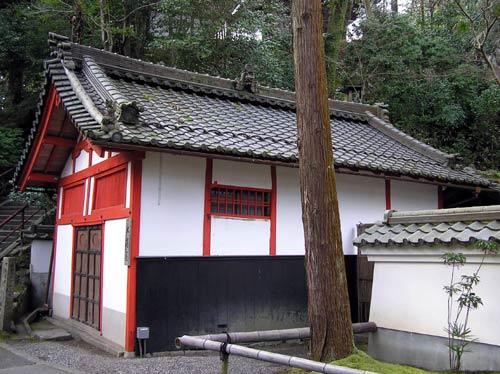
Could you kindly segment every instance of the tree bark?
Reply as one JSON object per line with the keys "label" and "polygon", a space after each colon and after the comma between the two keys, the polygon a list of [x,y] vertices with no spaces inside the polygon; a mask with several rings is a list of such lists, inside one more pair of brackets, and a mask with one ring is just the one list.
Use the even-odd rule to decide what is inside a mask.
{"label": "tree bark", "polygon": [[391,0],[391,12],[394,14],[398,14],[398,0]]}
{"label": "tree bark", "polygon": [[341,236],[335,180],[327,91],[326,75],[322,29],[321,0],[293,0],[292,5],[293,39],[295,70],[295,84],[296,90],[299,160],[299,168],[306,254],[305,260],[308,294],[308,315],[311,331],[311,358],[315,360],[328,361],[345,357],[353,351],[353,337]]}
{"label": "tree bark", "polygon": [[349,0],[329,0],[326,4],[328,11],[329,19],[325,20],[327,24],[325,46],[325,50],[327,65],[327,76],[329,96],[333,98],[335,97],[335,92],[339,84],[338,64],[340,59],[340,52],[343,40],[345,40],[346,30],[346,14]]}

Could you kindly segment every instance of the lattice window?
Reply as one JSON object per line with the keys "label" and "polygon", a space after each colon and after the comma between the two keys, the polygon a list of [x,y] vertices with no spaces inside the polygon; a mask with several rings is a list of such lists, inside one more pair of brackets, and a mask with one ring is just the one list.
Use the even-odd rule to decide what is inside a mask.
{"label": "lattice window", "polygon": [[263,189],[243,188],[217,185],[212,187],[210,192],[210,212],[214,215],[249,218],[270,218],[271,214],[271,191]]}

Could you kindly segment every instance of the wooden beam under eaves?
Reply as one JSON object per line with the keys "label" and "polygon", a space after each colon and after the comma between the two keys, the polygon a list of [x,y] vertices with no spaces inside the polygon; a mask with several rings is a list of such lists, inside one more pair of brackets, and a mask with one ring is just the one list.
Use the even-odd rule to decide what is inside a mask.
{"label": "wooden beam under eaves", "polygon": [[71,139],[67,139],[58,137],[51,136],[47,136],[42,140],[43,144],[47,144],[65,147],[68,148],[72,148],[76,146],[76,141]]}
{"label": "wooden beam under eaves", "polygon": [[57,183],[59,179],[58,176],[52,175],[50,174],[34,173],[29,176],[28,180],[34,182],[53,183]]}

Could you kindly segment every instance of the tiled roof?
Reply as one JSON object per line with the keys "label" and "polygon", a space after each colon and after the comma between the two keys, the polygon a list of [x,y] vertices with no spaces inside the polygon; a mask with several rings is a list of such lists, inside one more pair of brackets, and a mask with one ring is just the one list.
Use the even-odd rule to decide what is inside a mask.
{"label": "tiled roof", "polygon": [[[96,144],[119,143],[123,147],[148,147],[152,150],[160,148],[296,163],[298,158],[294,93],[258,86],[257,94],[237,89],[234,81],[156,65],[68,42],[63,36],[51,35],[51,42],[55,47],[56,58],[46,63],[47,80],[52,80],[67,112],[80,132]],[[487,187],[492,187],[492,183],[469,170],[460,169],[454,165],[455,158],[410,137],[383,120],[384,111],[378,106],[330,101],[333,150],[336,167],[417,178],[438,182]],[[144,109],[139,113],[137,123],[132,124],[121,121],[107,111],[106,100],[114,103],[116,107],[133,102]],[[28,153],[37,128],[38,116],[16,174],[18,176]],[[114,125],[103,129],[102,123],[107,121]]]}
{"label": "tiled roof", "polygon": [[500,205],[494,206],[419,211],[399,212],[390,211],[386,216],[384,222],[375,224],[366,229],[364,233],[357,237],[354,241],[355,245],[362,248],[377,246],[398,247],[412,245],[469,244],[477,240],[495,240],[500,242]]}

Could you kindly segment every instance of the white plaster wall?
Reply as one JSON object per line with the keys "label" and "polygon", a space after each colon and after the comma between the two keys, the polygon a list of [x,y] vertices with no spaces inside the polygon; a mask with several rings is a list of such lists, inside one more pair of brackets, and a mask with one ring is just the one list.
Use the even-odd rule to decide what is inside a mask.
{"label": "white plaster wall", "polygon": [[124,263],[125,253],[126,219],[108,220],[104,225],[104,236],[102,290],[102,301],[103,311],[102,332],[103,336],[123,346],[125,343],[125,319],[127,300],[127,282],[128,268]]}
{"label": "white plaster wall", "polygon": [[293,168],[277,167],[276,173],[277,195],[277,215],[276,238],[276,255],[304,255],[304,239],[302,217],[302,212],[300,190],[298,168]]}
{"label": "white plaster wall", "polygon": [[362,223],[371,223],[378,220],[382,220],[385,212],[385,181],[380,178],[373,178],[353,175],[341,174],[336,174],[337,190],[339,205],[344,254],[356,254],[357,250],[352,243],[353,239],[357,236],[357,224]]}
{"label": "white plaster wall", "polygon": [[413,210],[438,209],[438,187],[434,185],[401,181],[391,180],[391,209],[398,210]]}
{"label": "white plaster wall", "polygon": [[87,151],[83,150],[79,153],[81,154],[75,159],[75,173],[88,168],[89,162],[89,154]]}
{"label": "white plaster wall", "polygon": [[[213,216],[211,220],[211,236],[210,251],[211,255],[269,255],[270,251],[270,219],[245,219],[225,217],[215,217]],[[271,166],[221,160],[213,160],[213,168],[212,181],[220,184],[245,187],[272,189]]]}
{"label": "white plaster wall", "polygon": [[121,312],[126,312],[127,272],[128,267],[124,263],[125,255],[126,219],[118,219],[105,221],[104,230],[103,272],[103,307],[115,310]]}
{"label": "white plaster wall", "polygon": [[50,259],[52,248],[53,240],[34,240],[31,245],[31,272],[38,273],[46,273],[49,271]]}
{"label": "white plaster wall", "polygon": [[132,170],[132,166],[131,162],[128,162],[127,169],[126,189],[126,193],[125,208],[130,208],[131,194],[131,190]]}
{"label": "white plaster wall", "polygon": [[95,165],[107,159],[108,153],[106,152],[104,152],[104,157],[100,157],[97,153],[93,151],[92,160],[92,165]]}
{"label": "white plaster wall", "polygon": [[214,160],[213,163],[212,179],[219,184],[255,188],[272,189],[271,170],[270,166],[240,162],[221,160]]}
{"label": "white plaster wall", "polygon": [[58,225],[57,228],[56,255],[54,277],[54,295],[61,296],[69,302],[60,303],[56,302],[59,298],[54,297],[54,302],[53,309],[55,315],[65,318],[70,318],[69,301],[71,294],[71,280],[73,244],[73,233],[74,233],[72,225]]}
{"label": "white plaster wall", "polygon": [[67,160],[61,174],[61,178],[64,177],[68,176],[73,174],[73,160],[71,156],[72,155],[70,155]]}
{"label": "white plaster wall", "polygon": [[[370,320],[376,323],[380,327],[444,337],[446,336],[445,328],[447,319],[447,296],[442,287],[450,283],[451,268],[442,264],[439,255],[434,254],[432,258],[421,259],[420,261],[403,256],[391,259],[392,262],[375,262],[374,276],[370,314]],[[475,290],[482,299],[484,305],[477,310],[471,312],[470,327],[473,335],[481,343],[500,345],[500,300],[498,296],[498,284],[500,284],[500,259],[496,262],[485,264],[479,273],[481,281]],[[477,268],[477,264],[468,264],[459,271],[456,275],[466,274],[471,275]]]}
{"label": "white plaster wall", "polygon": [[140,256],[201,256],[203,252],[203,226],[206,159],[198,157],[180,156],[148,152],[143,162],[141,202],[141,213]]}
{"label": "white plaster wall", "polygon": [[211,222],[211,255],[216,256],[242,256],[269,255],[270,249],[270,220],[266,219],[238,219],[227,217],[212,217]]}

